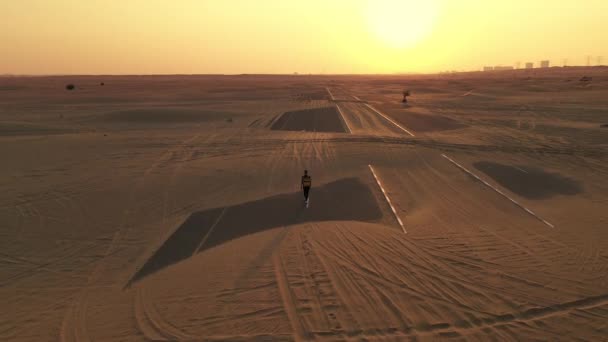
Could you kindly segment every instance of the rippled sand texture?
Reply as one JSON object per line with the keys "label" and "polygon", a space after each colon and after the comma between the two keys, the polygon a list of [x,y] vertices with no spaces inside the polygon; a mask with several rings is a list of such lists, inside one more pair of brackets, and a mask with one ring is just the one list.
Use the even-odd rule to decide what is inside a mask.
{"label": "rippled sand texture", "polygon": [[[608,338],[608,81],[608,69],[567,68],[528,72],[482,73],[438,76],[200,76],[0,78],[0,301],[0,341],[279,340],[315,341],[432,339],[501,340],[604,340]],[[314,178],[309,209],[304,207],[299,178],[306,168]],[[402,89],[411,89],[410,104],[400,104]],[[584,75],[593,77],[593,82],[578,82]],[[69,82],[77,86],[72,92],[64,88]]]}

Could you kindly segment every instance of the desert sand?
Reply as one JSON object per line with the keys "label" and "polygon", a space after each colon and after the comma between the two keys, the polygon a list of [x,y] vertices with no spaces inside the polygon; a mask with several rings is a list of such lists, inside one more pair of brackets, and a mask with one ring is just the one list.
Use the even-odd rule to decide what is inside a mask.
{"label": "desert sand", "polygon": [[[0,341],[225,341],[287,341],[516,340],[608,340],[608,127],[608,68],[554,68],[545,70],[408,76],[116,76],[0,77],[0,301]],[[314,179],[309,209],[304,207],[299,181],[305,168]],[[404,88],[413,92],[408,105],[400,103]],[[580,82],[582,76],[594,77],[591,82]]]}

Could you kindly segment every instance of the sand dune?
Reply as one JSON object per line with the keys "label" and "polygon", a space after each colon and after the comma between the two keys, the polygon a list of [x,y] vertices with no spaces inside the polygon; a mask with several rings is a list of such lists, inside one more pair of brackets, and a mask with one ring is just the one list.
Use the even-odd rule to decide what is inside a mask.
{"label": "sand dune", "polygon": [[[0,175],[0,295],[4,309],[0,315],[0,340],[13,341],[201,341],[275,341],[528,340],[604,340],[608,335],[608,182],[608,141],[604,127],[608,96],[607,70],[570,68],[528,72],[403,76],[129,76],[0,78],[0,155],[4,158]],[[310,208],[304,209],[299,181],[304,168],[314,177]],[[408,107],[399,103],[404,88],[413,90]],[[583,74],[594,78],[583,87],[578,80]],[[68,82],[77,85],[74,91],[65,91]]]}
{"label": "sand dune", "polygon": [[[328,184],[316,186],[314,190],[314,207],[306,209],[303,205],[303,199],[300,193],[277,195],[264,199],[228,207],[211,209],[193,213],[172,235],[145,265],[138,271],[133,280],[137,280],[160,269],[190,257],[194,254],[238,238],[273,228],[293,225],[306,222],[350,220],[363,221],[370,221],[379,220],[382,215],[372,194],[357,178],[339,180]],[[244,227],[243,222],[249,222]]]}

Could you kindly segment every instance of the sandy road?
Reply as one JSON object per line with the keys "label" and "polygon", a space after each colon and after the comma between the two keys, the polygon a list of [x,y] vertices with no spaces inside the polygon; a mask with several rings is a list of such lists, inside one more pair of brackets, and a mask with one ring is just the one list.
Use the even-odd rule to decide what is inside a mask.
{"label": "sandy road", "polygon": [[392,203],[383,186],[382,183],[375,172],[372,166],[373,165],[368,165],[369,169],[382,192],[385,198],[391,209],[391,210],[399,224],[403,232],[407,234],[407,232],[401,219],[395,208]]}
{"label": "sandy road", "polygon": [[368,104],[366,104],[366,107],[371,110],[375,113],[379,115],[383,118],[388,121],[395,126],[412,137],[416,137],[415,136],[410,130],[406,128],[401,124],[397,123],[397,122],[375,108]]}
{"label": "sandy road", "polygon": [[345,118],[350,124],[351,132],[354,134],[377,135],[389,136],[402,135],[403,133],[399,128],[375,113],[369,108],[363,104],[357,103],[351,103],[345,102],[338,105],[342,108],[342,112]]}
{"label": "sandy road", "polygon": [[[406,134],[410,136],[414,136],[411,132],[368,104],[340,89],[335,89],[326,88],[332,101],[336,101],[335,104],[339,109],[347,125],[350,132],[356,134],[385,135]],[[352,103],[348,99],[356,99]],[[337,97],[334,93],[338,94]]]}

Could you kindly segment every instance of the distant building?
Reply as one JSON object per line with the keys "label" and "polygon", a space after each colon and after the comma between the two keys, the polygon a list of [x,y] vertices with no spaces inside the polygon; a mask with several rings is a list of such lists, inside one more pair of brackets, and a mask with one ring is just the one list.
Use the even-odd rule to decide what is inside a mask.
{"label": "distant building", "polygon": [[549,68],[550,64],[549,60],[544,60],[540,62],[540,68]]}
{"label": "distant building", "polygon": [[534,67],[534,63],[530,62],[528,62],[525,64],[525,68],[528,69],[533,69]]}
{"label": "distant building", "polygon": [[512,66],[495,66],[493,69],[496,71],[512,70],[515,68]]}
{"label": "distant building", "polygon": [[483,69],[483,71],[493,71],[494,69],[494,67],[489,66],[485,66]]}

